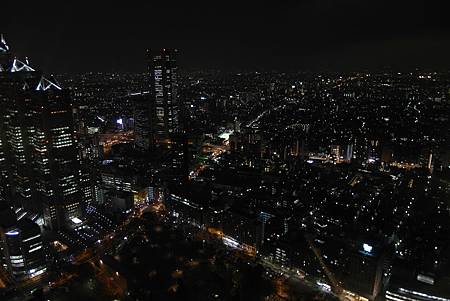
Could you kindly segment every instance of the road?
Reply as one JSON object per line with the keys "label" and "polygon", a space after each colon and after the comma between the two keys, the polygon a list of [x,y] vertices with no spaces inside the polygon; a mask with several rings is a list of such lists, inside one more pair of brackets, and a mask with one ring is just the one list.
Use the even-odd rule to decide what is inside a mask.
{"label": "road", "polygon": [[190,171],[189,178],[190,180],[194,180],[200,173],[208,167],[208,162],[212,161],[218,158],[223,153],[228,150],[228,140],[224,140],[222,145],[216,145],[208,144],[206,145],[211,151],[212,152],[208,155],[207,162],[197,164],[191,172]]}
{"label": "road", "polygon": [[[275,275],[275,277],[271,278],[274,282],[278,296],[286,299],[290,291],[301,292],[306,295],[310,294],[322,296],[322,300],[338,300],[337,296],[331,292],[324,289],[315,283],[312,279],[308,279],[305,275],[303,271],[291,269],[279,265],[261,256],[253,256],[244,250],[242,249],[232,248],[224,244],[223,238],[224,234],[212,228],[207,230],[191,226],[193,225],[184,224],[185,227],[189,227],[190,231],[194,233],[193,237],[199,240],[205,240],[219,248],[221,248],[228,251],[231,250],[235,251],[234,256],[253,263],[261,264],[267,272],[268,275]],[[171,226],[170,220],[167,225]]]}

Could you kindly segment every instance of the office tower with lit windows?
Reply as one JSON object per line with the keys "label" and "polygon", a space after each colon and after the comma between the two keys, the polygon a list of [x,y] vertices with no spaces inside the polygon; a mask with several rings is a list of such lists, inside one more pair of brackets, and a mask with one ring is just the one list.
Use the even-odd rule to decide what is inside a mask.
{"label": "office tower with lit windows", "polygon": [[[2,197],[6,197],[9,186],[8,181],[8,175],[6,167],[6,156],[4,148],[2,141],[4,140],[1,136],[0,138],[0,196]],[[0,135],[3,133],[0,129]]]}
{"label": "office tower with lit windows", "polygon": [[151,143],[151,123],[152,125],[151,103],[148,93],[139,93],[130,97],[133,104],[134,116],[135,123],[134,124],[135,146],[140,149],[145,150],[149,150]]}
{"label": "office tower with lit windows", "polygon": [[60,228],[76,218],[80,218],[83,210],[83,198],[80,188],[80,162],[74,130],[72,107],[68,91],[63,90],[52,81],[48,81],[50,84],[35,92],[35,116],[34,123],[36,127],[36,133],[34,137],[36,186],[43,207],[44,221],[50,228]]}
{"label": "office tower with lit windows", "polygon": [[0,216],[1,220],[0,225],[0,255],[2,268],[8,273],[10,277],[17,281],[25,280],[40,275],[46,271],[45,254],[41,233],[39,226],[31,220],[24,218],[18,221],[14,212],[6,202],[0,202]]}
{"label": "office tower with lit windows", "polygon": [[38,81],[40,74],[30,67],[26,58],[26,64],[20,60],[13,57],[2,35],[1,40],[0,67],[0,105],[2,109],[0,113],[0,129],[1,149],[0,154],[2,162],[0,166],[1,170],[2,178],[1,182],[3,190],[7,196],[13,196],[16,205],[21,206],[25,206],[27,209],[36,208],[37,204],[33,194],[31,141],[35,131],[31,121],[31,100],[30,95],[26,95],[26,90],[29,90],[32,85]]}
{"label": "office tower with lit windows", "polygon": [[47,78],[30,66],[28,59],[24,62],[3,53],[1,58],[2,68],[0,75],[0,104],[3,109],[0,114],[0,136],[5,156],[4,169],[8,177],[8,184],[11,189],[10,195],[15,205],[37,213],[43,214],[45,225],[50,228],[57,229],[71,224],[71,220],[82,217],[82,199],[79,182],[80,172],[79,155],[75,138],[72,106],[68,91],[62,89],[53,78]]}
{"label": "office tower with lit windows", "polygon": [[4,262],[6,269],[13,278],[17,280],[23,280],[37,276],[45,272],[46,271],[45,256],[41,234],[39,226],[30,220],[28,219],[23,219],[17,222],[17,225],[2,234],[2,242],[4,245]]}
{"label": "office tower with lit windows", "polygon": [[[4,197],[8,194],[9,186],[7,167],[6,160],[6,146],[4,142],[6,138],[5,139],[5,134],[3,129],[2,114],[0,114],[0,197]],[[0,37],[0,78],[4,70],[6,70],[7,66],[11,60],[10,57],[9,48],[2,34]],[[0,93],[0,97],[3,95]],[[0,88],[2,87],[0,83]]]}
{"label": "office tower with lit windows", "polygon": [[6,272],[7,268],[7,262],[5,257],[6,251],[5,237],[4,234],[12,229],[17,223],[17,219],[15,214],[8,202],[0,200],[0,263],[2,267]]}
{"label": "office tower with lit windows", "polygon": [[150,83],[151,111],[151,142],[157,145],[165,144],[171,141],[172,135],[178,131],[179,125],[178,112],[179,108],[177,91],[178,87],[177,78],[177,63],[176,58],[177,54],[177,50],[162,49],[156,52],[148,51]]}

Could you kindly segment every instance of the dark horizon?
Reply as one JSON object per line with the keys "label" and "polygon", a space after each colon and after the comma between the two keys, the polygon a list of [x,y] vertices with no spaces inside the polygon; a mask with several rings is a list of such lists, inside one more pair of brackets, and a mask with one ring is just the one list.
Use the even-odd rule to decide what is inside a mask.
{"label": "dark horizon", "polygon": [[146,49],[168,47],[180,49],[180,65],[183,70],[218,69],[226,71],[249,70],[355,71],[388,67],[398,70],[410,70],[415,68],[444,70],[450,68],[450,59],[447,54],[450,50],[450,25],[441,1],[369,1],[363,2],[352,0],[339,1],[322,0],[318,1],[301,1],[261,7],[253,3],[213,6],[204,3],[146,4],[139,2],[125,6],[111,5],[107,2],[84,4],[51,3],[46,5],[28,4],[23,8],[11,3],[4,5],[6,13],[2,16],[0,30],[18,57],[28,56],[32,65],[39,66],[46,72],[53,73],[112,72],[144,72],[146,68]]}

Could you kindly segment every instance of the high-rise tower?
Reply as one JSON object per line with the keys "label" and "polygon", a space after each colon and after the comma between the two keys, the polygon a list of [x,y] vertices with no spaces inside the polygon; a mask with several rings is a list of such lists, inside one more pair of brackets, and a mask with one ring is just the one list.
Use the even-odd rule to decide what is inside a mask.
{"label": "high-rise tower", "polygon": [[35,92],[34,105],[36,114],[33,121],[36,131],[33,138],[36,184],[40,202],[43,206],[44,220],[45,224],[58,228],[75,218],[82,217],[82,196],[80,188],[80,163],[76,140],[74,133],[74,126],[72,108],[68,91],[62,89],[53,81],[42,78]]}
{"label": "high-rise tower", "polygon": [[149,150],[152,141],[151,136],[152,115],[151,104],[151,100],[149,97],[149,93],[139,93],[130,97],[133,104],[134,112],[134,118],[135,122],[134,125],[135,145],[140,149],[145,150]]}
{"label": "high-rise tower", "polygon": [[72,104],[68,93],[52,77],[46,78],[40,72],[31,67],[27,59],[23,61],[11,57],[9,47],[1,47],[6,44],[2,36],[0,46],[4,51],[0,55],[0,63],[2,67],[0,73],[0,105],[2,109],[0,113],[0,134],[2,150],[0,156],[4,155],[3,165],[0,165],[0,172],[5,173],[7,177],[7,183],[2,183],[15,205],[37,213],[43,214],[46,227],[57,229],[70,224],[74,218],[80,218],[82,211],[82,202],[79,182],[80,172],[79,155],[75,139]]}
{"label": "high-rise tower", "polygon": [[176,60],[177,50],[163,49],[157,52],[148,51],[150,82],[150,94],[151,100],[150,104],[151,112],[151,142],[155,144],[165,144],[171,141],[173,134],[177,132],[179,128],[178,111],[179,107],[178,100],[177,64]]}
{"label": "high-rise tower", "polygon": [[14,213],[8,205],[0,201],[0,268],[7,272],[13,278],[18,281],[29,279],[42,274],[46,271],[45,254],[40,228],[37,224],[27,218],[17,219]]}
{"label": "high-rise tower", "polygon": [[[5,132],[3,128],[2,115],[4,114],[0,114],[0,196],[5,197],[9,194],[9,184],[7,168],[6,155],[6,146],[4,143],[5,139]],[[6,42],[2,34],[0,36],[0,80],[12,60],[11,55],[9,51],[9,47]],[[0,83],[0,89],[4,89],[4,86]],[[0,104],[1,102],[1,97],[2,93],[0,91]]]}

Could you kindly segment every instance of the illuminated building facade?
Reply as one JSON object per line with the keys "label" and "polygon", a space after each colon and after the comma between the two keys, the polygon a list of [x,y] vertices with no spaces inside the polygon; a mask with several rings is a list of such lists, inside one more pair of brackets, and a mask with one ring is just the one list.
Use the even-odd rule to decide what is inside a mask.
{"label": "illuminated building facade", "polygon": [[[9,188],[8,177],[6,162],[6,154],[4,148],[3,142],[4,138],[0,137],[0,196],[1,196],[5,197]],[[2,135],[3,130],[2,132],[0,129],[0,135]]]}
{"label": "illuminated building facade", "polygon": [[[5,138],[4,134],[5,135],[2,124],[2,114],[0,114],[0,196],[5,197],[9,188],[8,175],[6,161],[6,152],[5,148],[6,146],[4,142]],[[9,47],[4,38],[2,34],[0,37],[0,75],[7,67],[7,66],[10,61]],[[0,92],[0,98],[2,95]]]}
{"label": "illuminated building facade", "polygon": [[178,109],[178,98],[177,91],[178,87],[177,78],[177,64],[176,59],[177,51],[175,50],[163,49],[158,52],[148,51],[150,82],[151,112],[151,139],[153,143],[160,144],[170,141],[171,136],[179,129]]}
{"label": "illuminated building facade", "polygon": [[134,118],[135,122],[134,126],[135,142],[135,146],[141,149],[148,150],[150,146],[151,128],[151,115],[152,117],[150,102],[147,94],[139,93],[139,94],[131,96],[133,104],[134,112]]}
{"label": "illuminated building facade", "polygon": [[1,219],[0,226],[0,256],[2,267],[13,278],[18,281],[32,278],[46,272],[45,253],[40,229],[37,224],[30,220],[25,218],[18,221],[14,212],[4,201],[0,205],[0,215]]}
{"label": "illuminated building facade", "polygon": [[53,85],[50,89],[37,91],[36,108],[37,113],[35,121],[36,127],[36,135],[34,140],[37,182],[40,199],[43,205],[45,224],[52,228],[60,228],[71,219],[82,217],[83,197],[80,190],[80,166],[79,155],[74,134],[74,126],[72,114],[72,107],[68,93]]}
{"label": "illuminated building facade", "polygon": [[3,37],[1,42],[3,51],[0,54],[0,62],[1,66],[0,75],[0,104],[2,108],[0,116],[0,129],[1,149],[0,154],[2,163],[0,165],[2,177],[2,186],[4,191],[15,200],[16,205],[23,206],[28,209],[36,208],[37,204],[33,194],[32,168],[30,168],[32,163],[31,138],[35,133],[35,129],[30,118],[32,114],[31,97],[26,91],[38,82],[40,75],[41,74],[28,65],[28,59],[25,63],[15,58],[13,58],[9,50]]}
{"label": "illuminated building facade", "polygon": [[9,60],[3,56],[2,72],[0,72],[0,104],[3,109],[0,115],[2,144],[5,157],[4,164],[8,179],[8,183],[11,188],[11,194],[16,206],[38,213],[43,213],[45,225],[50,228],[57,229],[62,227],[70,220],[76,217],[81,217],[82,211],[82,199],[79,182],[80,170],[79,155],[75,138],[72,106],[68,91],[62,89],[54,79],[44,77],[40,72],[29,66],[28,59],[25,63],[17,59]]}
{"label": "illuminated building facade", "polygon": [[7,270],[16,280],[22,280],[40,275],[46,271],[45,258],[41,234],[39,226],[27,219],[23,219],[18,222],[16,226],[10,229],[6,232],[2,233],[2,241],[4,244],[4,249],[5,253],[4,257]]}

